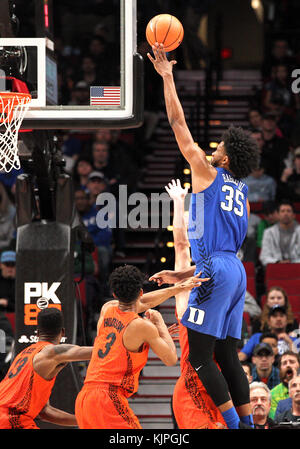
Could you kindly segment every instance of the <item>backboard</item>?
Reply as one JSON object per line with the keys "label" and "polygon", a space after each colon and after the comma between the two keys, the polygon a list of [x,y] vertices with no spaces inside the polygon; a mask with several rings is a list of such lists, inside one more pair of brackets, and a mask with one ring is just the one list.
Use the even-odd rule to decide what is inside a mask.
{"label": "backboard", "polygon": [[110,128],[130,128],[140,126],[143,121],[143,60],[136,50],[136,0],[39,0],[28,0],[24,9],[24,1],[15,0],[12,11],[11,1],[7,0],[10,9],[9,14],[13,17],[11,26],[7,26],[8,15],[3,14],[0,19],[0,91],[22,91],[26,86],[33,97],[22,125],[22,129],[87,129]]}

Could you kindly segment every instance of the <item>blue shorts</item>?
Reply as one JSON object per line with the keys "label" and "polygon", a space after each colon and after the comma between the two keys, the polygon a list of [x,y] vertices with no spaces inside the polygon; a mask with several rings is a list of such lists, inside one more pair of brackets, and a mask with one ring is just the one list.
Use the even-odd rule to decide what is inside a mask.
{"label": "blue shorts", "polygon": [[219,339],[224,339],[228,336],[239,339],[241,338],[241,333],[246,287],[247,283],[245,270],[243,265],[234,253],[216,252],[211,256],[197,264],[195,274],[202,270],[201,277],[210,277],[210,281],[204,283],[199,287],[192,290],[190,295],[187,309],[182,318],[181,323],[185,326],[201,333],[212,335]]}

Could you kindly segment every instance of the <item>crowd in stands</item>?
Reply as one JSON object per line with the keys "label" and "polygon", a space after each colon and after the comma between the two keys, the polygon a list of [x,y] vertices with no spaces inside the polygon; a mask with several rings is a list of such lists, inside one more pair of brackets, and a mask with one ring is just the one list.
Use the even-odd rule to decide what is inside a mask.
{"label": "crowd in stands", "polygon": [[[300,373],[299,367],[300,271],[300,198],[299,194],[300,166],[300,140],[299,136],[300,114],[299,95],[293,93],[291,72],[297,67],[297,59],[285,38],[274,39],[272,48],[262,67],[262,89],[250,104],[248,114],[248,130],[259,146],[261,156],[259,167],[250,174],[244,181],[248,186],[248,196],[251,208],[247,237],[240,252],[240,257],[246,267],[252,266],[254,273],[254,284],[251,288],[251,292],[247,291],[244,310],[244,317],[247,321],[239,350],[239,357],[249,380],[251,405],[256,428],[270,429],[283,422],[300,422],[300,401],[299,397]],[[275,279],[270,280],[270,273],[274,269]]]}
{"label": "crowd in stands", "polygon": [[[257,142],[261,153],[260,165],[244,182],[248,185],[251,210],[247,237],[239,254],[242,262],[253,264],[255,275],[255,288],[246,294],[243,333],[239,350],[239,356],[249,380],[254,421],[257,428],[271,428],[278,421],[300,421],[299,333],[300,303],[300,294],[293,304],[289,301],[290,294],[281,284],[280,279],[270,289],[265,285],[267,268],[270,264],[298,264],[298,283],[300,279],[300,138],[298,131],[300,123],[300,110],[299,95],[293,94],[291,87],[291,71],[297,66],[292,50],[285,39],[277,39],[262,68],[263,88],[249,105],[248,130]],[[87,338],[91,338],[91,331],[95,328],[94,315],[99,309],[99,300],[103,303],[110,294],[107,283],[112,264],[113,255],[125,255],[126,239],[121,229],[100,228],[96,221],[99,208],[95,201],[101,192],[112,192],[118,201],[119,186],[126,183],[129,193],[136,191],[143,164],[143,152],[139,151],[139,146],[148,142],[156,122],[158,105],[148,90],[145,94],[146,123],[142,130],[100,130],[96,132],[80,131],[58,131],[57,135],[66,163],[65,170],[74,178],[75,206],[95,245],[95,252],[85,254],[86,313]],[[89,86],[104,80],[110,85],[118,85],[120,73],[116,61],[106,64],[114,53],[106,26],[98,26],[86,46],[87,51],[66,47],[60,37],[56,39],[56,51],[59,62],[60,101],[65,104],[86,104],[89,100]],[[9,313],[14,311],[15,247],[16,230],[15,225],[16,208],[14,195],[17,172],[13,171],[8,175],[0,173],[0,326],[12,339],[13,333],[9,319]],[[81,275],[81,249],[79,243],[75,249],[75,278]],[[150,72],[146,71],[146,88],[151,90],[158,80],[154,76],[152,85]],[[140,45],[142,53],[144,41]],[[0,360],[3,366],[3,353]]]}

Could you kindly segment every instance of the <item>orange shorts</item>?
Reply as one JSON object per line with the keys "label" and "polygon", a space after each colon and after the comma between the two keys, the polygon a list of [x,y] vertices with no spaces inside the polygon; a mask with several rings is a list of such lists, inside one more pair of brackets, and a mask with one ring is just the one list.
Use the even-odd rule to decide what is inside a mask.
{"label": "orange shorts", "polygon": [[127,399],[118,387],[112,385],[102,384],[100,385],[84,385],[82,389],[77,396],[75,404],[75,414],[79,429],[142,429],[138,419],[130,407]]}
{"label": "orange shorts", "polygon": [[220,412],[200,382],[198,378],[192,377],[185,378],[183,375],[178,380],[174,389],[173,398],[173,409],[177,424],[180,429],[214,429],[227,428],[223,418]]}
{"label": "orange shorts", "polygon": [[25,415],[10,415],[8,409],[1,409],[0,407],[0,429],[39,429],[35,422],[32,418]]}

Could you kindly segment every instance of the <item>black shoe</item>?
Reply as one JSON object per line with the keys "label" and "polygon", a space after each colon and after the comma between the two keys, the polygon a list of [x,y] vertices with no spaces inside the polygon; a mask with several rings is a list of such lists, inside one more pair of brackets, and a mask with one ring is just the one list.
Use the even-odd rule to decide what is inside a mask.
{"label": "black shoe", "polygon": [[239,424],[239,429],[249,429],[253,430],[255,428],[251,426],[240,421]]}

